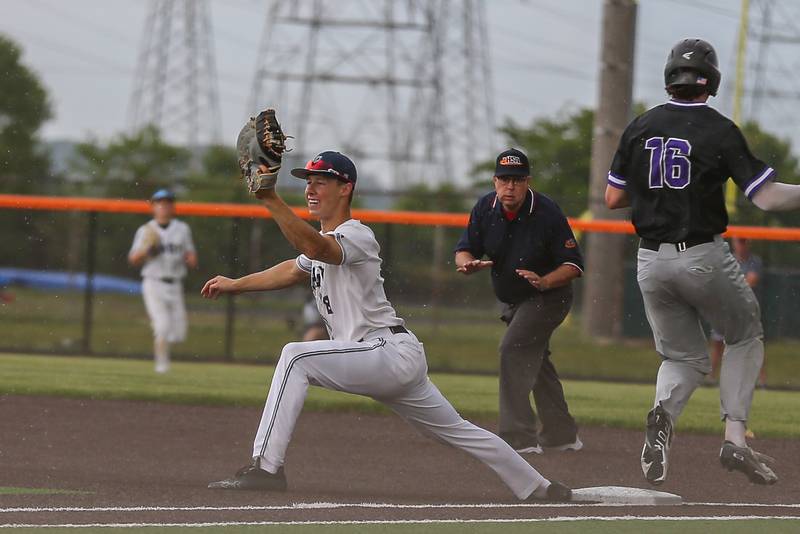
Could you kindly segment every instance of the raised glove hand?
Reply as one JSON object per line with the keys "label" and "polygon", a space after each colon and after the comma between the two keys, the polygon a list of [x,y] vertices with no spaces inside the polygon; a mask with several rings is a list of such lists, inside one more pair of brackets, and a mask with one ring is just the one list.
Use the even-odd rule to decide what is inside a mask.
{"label": "raised glove hand", "polygon": [[249,120],[240,133],[237,140],[237,150],[239,157],[239,166],[243,177],[247,184],[248,192],[256,196],[261,192],[274,189],[278,174],[282,161],[282,155],[286,150],[285,141],[287,137],[283,132],[276,118],[274,109],[268,108]]}

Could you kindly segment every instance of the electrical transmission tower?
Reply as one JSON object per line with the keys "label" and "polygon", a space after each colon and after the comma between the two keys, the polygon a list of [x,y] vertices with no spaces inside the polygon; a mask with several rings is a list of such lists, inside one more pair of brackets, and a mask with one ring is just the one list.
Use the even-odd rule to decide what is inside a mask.
{"label": "electrical transmission tower", "polygon": [[800,131],[797,127],[798,117],[796,102],[800,99],[800,59],[800,7],[796,2],[789,0],[754,0],[750,5],[750,15],[751,21],[748,33],[757,44],[756,53],[750,65],[751,79],[748,84],[750,93],[749,119],[758,121],[763,126],[781,136],[793,138],[794,144],[800,143]]}
{"label": "electrical transmission tower", "polygon": [[137,129],[150,124],[158,126],[167,139],[195,148],[201,143],[217,143],[220,139],[221,122],[217,89],[217,80],[208,0],[151,0],[144,28],[133,91],[131,96],[128,121],[131,128]]}
{"label": "electrical transmission tower", "polygon": [[272,0],[269,5],[249,104],[248,114],[267,106],[277,107],[286,131],[296,136],[296,157],[303,160],[323,149],[338,149],[354,157],[361,173],[391,189],[417,182],[463,182],[474,163],[490,158],[495,150],[493,100],[485,16],[483,0]]}

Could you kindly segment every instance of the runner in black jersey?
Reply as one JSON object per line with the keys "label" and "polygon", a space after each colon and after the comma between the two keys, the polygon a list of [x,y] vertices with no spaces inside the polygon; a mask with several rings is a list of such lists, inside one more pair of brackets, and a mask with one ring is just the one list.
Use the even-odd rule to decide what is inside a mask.
{"label": "runner in black jersey", "polygon": [[725,423],[725,440],[719,454],[723,467],[744,472],[753,483],[774,484],[778,479],[769,465],[772,459],[749,448],[744,437],[754,388],[763,358],[763,334],[758,303],[721,234],[727,229],[728,217],[725,206],[724,185],[730,176],[749,199],[765,211],[800,208],[800,186],[774,182],[775,170],[752,155],[738,126],[705,103],[709,96],[716,95],[720,80],[716,54],[710,43],[697,39],[686,39],[673,46],[665,66],[665,86],[672,99],[634,119],[623,134],[612,163],[605,198],[610,209],[632,206],[632,221],[641,240],[638,255],[638,280],[658,354],[663,358],[657,378],[654,406],[647,416],[647,430],[640,462],[646,479],[656,485],[666,480],[673,426],[689,398],[711,368],[701,317],[724,336],[726,347],[720,377],[721,418]]}

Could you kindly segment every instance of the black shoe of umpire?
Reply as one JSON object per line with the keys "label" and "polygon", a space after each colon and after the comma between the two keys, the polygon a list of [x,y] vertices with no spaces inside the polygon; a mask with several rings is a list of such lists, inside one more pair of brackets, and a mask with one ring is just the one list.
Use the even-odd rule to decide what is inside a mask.
{"label": "black shoe of umpire", "polygon": [[668,470],[669,454],[673,433],[671,418],[660,404],[648,413],[645,441],[641,456],[641,466],[646,480],[654,485],[661,485],[666,479]]}
{"label": "black shoe of umpire", "polygon": [[208,489],[220,489],[243,490],[266,491],[282,492],[287,490],[287,482],[282,466],[277,473],[273,474],[261,469],[256,459],[252,463],[241,468],[233,477],[208,484]]}

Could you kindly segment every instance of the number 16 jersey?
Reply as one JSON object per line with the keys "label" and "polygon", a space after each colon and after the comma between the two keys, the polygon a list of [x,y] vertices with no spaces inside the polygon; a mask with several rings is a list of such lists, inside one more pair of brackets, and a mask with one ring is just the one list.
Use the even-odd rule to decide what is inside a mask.
{"label": "number 16 jersey", "polygon": [[357,220],[349,219],[330,232],[325,233],[334,237],[341,247],[343,258],[340,266],[309,259],[304,253],[297,257],[296,264],[302,270],[310,274],[312,288],[318,309],[325,323],[331,339],[346,341],[360,341],[371,331],[387,327],[404,325],[404,321],[399,318],[385,294],[380,270],[381,266],[380,247],[371,229]]}
{"label": "number 16 jersey", "polygon": [[774,178],[774,171],[751,153],[740,130],[732,121],[704,103],[671,100],[649,110],[632,121],[623,133],[608,176],[609,185],[626,191],[631,202],[633,223],[639,236],[661,242],[678,243],[694,237],[705,237],[723,233],[727,229],[728,219],[723,186],[730,176],[750,200],[766,181]]}

